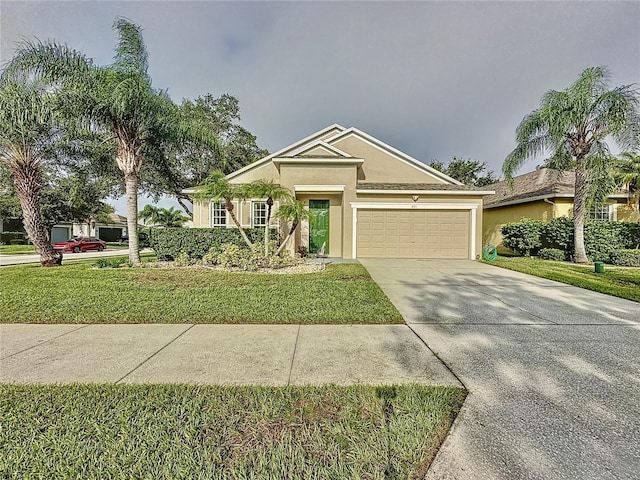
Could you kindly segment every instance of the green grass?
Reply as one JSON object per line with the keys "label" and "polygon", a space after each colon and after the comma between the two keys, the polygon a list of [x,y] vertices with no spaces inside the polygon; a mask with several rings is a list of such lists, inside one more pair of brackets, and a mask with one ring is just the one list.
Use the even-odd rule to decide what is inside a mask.
{"label": "green grass", "polygon": [[0,322],[9,323],[300,323],[362,324],[403,323],[403,318],[362,266],[355,264],[329,265],[325,271],[307,274],[265,274],[223,272],[197,268],[165,269],[160,268],[96,269],[88,262],[70,263],[54,268],[42,268],[35,265],[2,267],[2,288],[0,292]]}
{"label": "green grass", "polygon": [[437,449],[462,405],[466,393],[458,388],[411,385],[392,387],[356,386],[248,387],[165,385],[0,385],[0,451],[0,478],[165,479],[238,479],[242,478],[351,479],[422,478]]}
{"label": "green grass", "polygon": [[33,245],[0,245],[0,254],[8,254],[12,255],[17,254],[34,254],[36,253],[35,249]]}
{"label": "green grass", "polygon": [[495,262],[484,262],[491,264],[540,277],[623,298],[634,301],[640,302],[640,268],[605,265],[605,273],[595,274],[593,265],[581,265],[564,262],[546,261],[535,258],[521,257],[514,257],[510,258],[499,256]]}

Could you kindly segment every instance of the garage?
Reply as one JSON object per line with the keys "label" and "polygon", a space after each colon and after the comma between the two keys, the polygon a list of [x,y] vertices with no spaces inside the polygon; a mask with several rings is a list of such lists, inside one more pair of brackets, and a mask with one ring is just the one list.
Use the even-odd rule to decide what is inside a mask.
{"label": "garage", "polygon": [[51,244],[55,243],[67,241],[71,236],[71,228],[63,226],[53,226],[51,233]]}
{"label": "garage", "polygon": [[470,259],[470,242],[471,236],[470,211],[465,209],[448,210],[441,209],[360,209],[357,212],[356,235],[356,256],[364,258],[387,258]]}
{"label": "garage", "polygon": [[123,227],[98,227],[97,230],[96,236],[102,240],[109,242],[114,242],[118,241],[123,234]]}

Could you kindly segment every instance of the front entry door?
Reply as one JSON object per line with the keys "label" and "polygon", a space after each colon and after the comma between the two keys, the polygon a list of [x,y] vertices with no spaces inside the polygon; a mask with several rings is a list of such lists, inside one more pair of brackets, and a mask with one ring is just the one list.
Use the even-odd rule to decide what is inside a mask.
{"label": "front entry door", "polygon": [[309,238],[309,249],[310,253],[318,253],[324,243],[324,253],[328,255],[329,249],[329,200],[309,200],[309,210],[311,214]]}

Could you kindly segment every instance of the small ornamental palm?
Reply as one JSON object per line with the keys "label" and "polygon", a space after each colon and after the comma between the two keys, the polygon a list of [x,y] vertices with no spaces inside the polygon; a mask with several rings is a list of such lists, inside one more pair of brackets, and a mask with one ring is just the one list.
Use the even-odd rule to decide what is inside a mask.
{"label": "small ornamental palm", "polygon": [[289,240],[294,234],[301,221],[311,219],[311,212],[305,208],[305,205],[303,201],[295,200],[279,205],[280,206],[275,216],[291,224],[290,228],[286,237],[278,249],[275,255],[279,255],[285,248]]}
{"label": "small ornamental palm", "polygon": [[182,227],[186,221],[191,220],[184,215],[178,210],[173,207],[168,208],[170,209],[160,208],[158,212],[158,224],[167,228],[174,227]]}
{"label": "small ornamental palm", "polygon": [[203,185],[199,186],[197,192],[192,196],[196,200],[212,200],[216,201],[225,200],[225,208],[234,223],[238,229],[243,239],[250,248],[252,244],[243,229],[234,212],[233,198],[244,198],[245,194],[243,190],[231,184],[223,173],[219,171],[211,172]]}
{"label": "small ornamental palm", "polygon": [[627,186],[630,198],[634,198],[639,201],[639,207],[640,205],[640,176],[640,154],[636,152],[624,152],[612,164],[613,176],[617,186]]}
{"label": "small ornamental palm", "polygon": [[562,170],[575,170],[574,213],[575,263],[584,263],[588,261],[584,244],[584,219],[587,203],[598,183],[597,179],[606,169],[606,165],[610,160],[609,149],[605,139],[610,136],[623,148],[636,148],[640,141],[640,103],[634,85],[624,85],[609,91],[609,73],[605,67],[594,67],[585,69],[576,82],[563,91],[549,91],[543,97],[539,108],[525,117],[516,129],[517,146],[506,158],[503,165],[503,172],[507,181],[511,181],[513,174],[527,160],[549,151],[551,155],[548,166]]}
{"label": "small ornamental palm", "polygon": [[267,216],[265,224],[265,233],[264,237],[265,255],[269,255],[269,234],[270,222],[272,214],[272,208],[276,200],[290,201],[293,197],[290,191],[286,188],[271,181],[261,180],[257,180],[246,186],[246,190],[251,196],[261,198],[266,198],[267,212]]}

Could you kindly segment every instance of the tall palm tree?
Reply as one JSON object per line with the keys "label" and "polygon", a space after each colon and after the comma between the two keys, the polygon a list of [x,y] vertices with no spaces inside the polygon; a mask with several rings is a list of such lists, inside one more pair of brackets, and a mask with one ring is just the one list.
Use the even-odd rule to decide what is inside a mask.
{"label": "tall palm tree", "polygon": [[162,159],[162,145],[178,143],[186,139],[210,145],[214,149],[220,149],[218,139],[201,125],[184,116],[164,92],[153,88],[148,71],[148,54],[139,26],[124,18],[117,18],[113,26],[119,35],[113,64],[103,67],[95,65],[81,53],[55,43],[23,42],[12,62],[16,68],[37,70],[60,88],[65,97],[64,105],[70,106],[70,114],[77,115],[105,135],[105,140],[116,144],[116,164],[124,176],[129,240],[129,258],[132,263],[139,263],[137,224],[138,209],[137,204],[139,173],[146,159],[150,157]]}
{"label": "tall palm tree", "polygon": [[52,266],[61,265],[63,254],[55,251],[49,241],[49,233],[41,215],[40,194],[43,181],[43,165],[54,156],[54,144],[57,137],[59,125],[53,105],[53,95],[38,79],[22,75],[10,76],[3,74],[0,80],[0,162],[7,166],[11,173],[22,210],[24,227],[40,256],[41,266]]}
{"label": "tall palm tree", "polygon": [[516,130],[516,147],[506,158],[503,165],[503,172],[506,180],[511,181],[514,173],[525,161],[549,151],[552,155],[548,165],[561,170],[575,169],[574,214],[575,263],[584,263],[588,261],[584,244],[584,218],[590,183],[597,183],[589,179],[591,171],[602,172],[601,166],[609,157],[609,149],[605,140],[610,135],[622,148],[635,147],[640,141],[640,110],[637,92],[633,85],[625,85],[609,90],[609,73],[605,67],[592,67],[584,70],[576,82],[563,91],[550,90],[542,98],[539,109],[525,116]]}
{"label": "tall palm tree", "polygon": [[232,185],[221,171],[212,171],[209,175],[203,185],[199,186],[197,191],[193,194],[194,200],[213,200],[215,201],[224,200],[225,204],[225,208],[234,223],[238,229],[245,243],[250,247],[253,245],[246,234],[235,214],[233,200],[235,198],[246,198],[244,189],[237,186]]}
{"label": "tall palm tree", "polygon": [[266,198],[267,212],[267,216],[265,224],[264,245],[265,243],[265,255],[269,255],[269,232],[273,206],[275,202],[280,200],[289,201],[293,199],[291,192],[286,188],[269,180],[257,180],[245,186],[247,193],[251,196],[261,198]]}
{"label": "tall palm tree", "polygon": [[304,202],[299,200],[293,200],[289,202],[281,204],[275,216],[291,224],[287,236],[277,250],[276,255],[279,255],[285,248],[290,238],[292,237],[301,221],[311,219],[311,212],[305,208]]}

